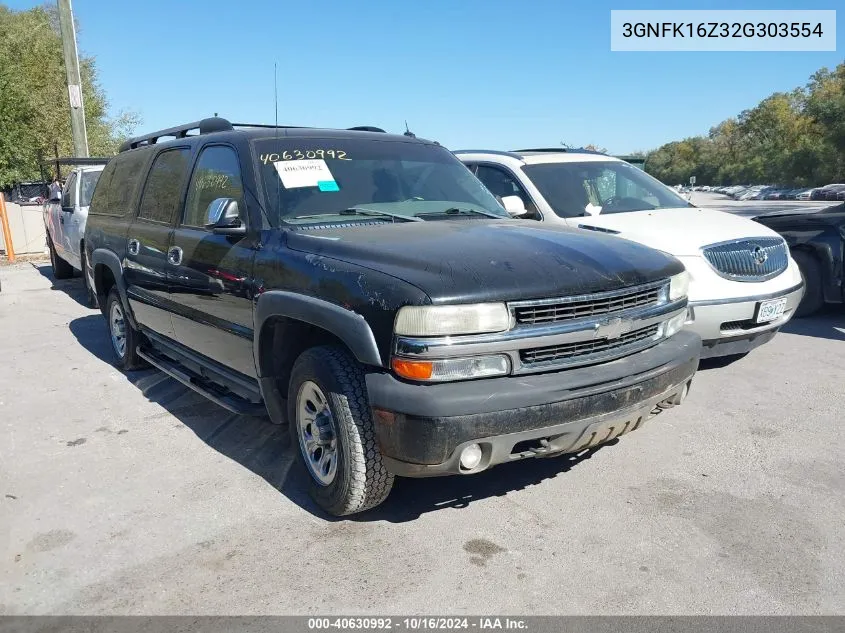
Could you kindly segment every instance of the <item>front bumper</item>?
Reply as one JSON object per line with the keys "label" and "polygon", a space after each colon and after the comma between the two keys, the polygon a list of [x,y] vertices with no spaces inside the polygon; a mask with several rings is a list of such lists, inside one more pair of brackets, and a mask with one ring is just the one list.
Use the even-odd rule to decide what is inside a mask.
{"label": "front bumper", "polygon": [[[791,317],[801,301],[804,292],[803,283],[771,294],[731,299],[700,301],[691,301],[688,306],[688,320],[685,328],[698,334],[703,341],[702,358],[730,355],[744,353],[770,340],[775,334]],[[759,301],[785,297],[787,301],[785,310],[781,318],[762,324],[753,323]]]}
{"label": "front bumper", "polygon": [[[608,363],[544,374],[426,385],[404,382],[386,373],[367,374],[367,387],[372,405],[378,443],[388,469],[396,475],[415,477],[476,473],[498,464],[528,457],[574,452],[602,443],[641,426],[650,416],[657,405],[668,406],[680,403],[687,391],[698,364],[701,344],[697,334],[684,331],[651,348]],[[482,447],[481,464],[471,470],[464,470],[460,464],[461,450],[475,442]]]}

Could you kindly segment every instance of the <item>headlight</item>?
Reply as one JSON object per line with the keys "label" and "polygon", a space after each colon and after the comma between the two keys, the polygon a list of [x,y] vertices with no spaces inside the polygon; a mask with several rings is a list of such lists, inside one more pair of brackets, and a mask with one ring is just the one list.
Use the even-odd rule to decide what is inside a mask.
{"label": "headlight", "polygon": [[670,278],[669,301],[675,301],[683,298],[688,295],[689,285],[689,273],[686,271],[675,275]]}
{"label": "headlight", "polygon": [[397,335],[426,336],[472,334],[506,331],[510,325],[510,313],[504,303],[431,306],[404,306],[397,313],[394,330]]}
{"label": "headlight", "polygon": [[440,359],[441,360],[411,360],[393,357],[391,365],[396,374],[407,379],[432,382],[439,381],[460,380],[505,375],[510,374],[510,359],[504,355],[491,355],[480,357]]}

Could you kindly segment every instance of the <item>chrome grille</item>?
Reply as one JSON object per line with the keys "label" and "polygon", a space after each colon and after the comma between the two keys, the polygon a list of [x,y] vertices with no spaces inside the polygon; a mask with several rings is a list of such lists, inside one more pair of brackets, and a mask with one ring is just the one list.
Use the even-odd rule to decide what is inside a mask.
{"label": "chrome grille", "polygon": [[619,352],[630,353],[651,343],[656,336],[660,326],[656,324],[626,333],[614,339],[596,339],[524,350],[520,350],[520,358],[524,366],[536,367],[548,364],[559,365],[571,363],[585,363],[594,360],[603,359],[607,356],[620,356]]}
{"label": "chrome grille", "polygon": [[703,253],[708,262],[721,276],[736,281],[752,282],[761,281],[775,277],[786,269],[788,264],[788,250],[784,241],[777,237],[759,237],[720,243],[705,247]]}
{"label": "chrome grille", "polygon": [[626,288],[614,291],[577,296],[543,300],[510,303],[510,307],[514,316],[516,324],[526,326],[548,324],[580,318],[606,315],[634,308],[657,305],[661,297],[661,293],[668,282],[662,281],[658,283]]}

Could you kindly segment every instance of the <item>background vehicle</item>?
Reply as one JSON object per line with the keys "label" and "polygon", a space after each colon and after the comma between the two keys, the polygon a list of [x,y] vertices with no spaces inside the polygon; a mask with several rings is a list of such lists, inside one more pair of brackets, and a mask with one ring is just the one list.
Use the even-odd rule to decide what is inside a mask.
{"label": "background vehicle", "polygon": [[815,213],[803,214],[777,214],[757,216],[754,220],[777,232],[784,237],[799,268],[805,283],[805,294],[796,312],[796,316],[807,316],[816,312],[826,303],[842,303],[845,298],[843,294],[843,284],[845,280],[843,269],[843,253],[845,253],[845,204],[825,208]]}
{"label": "background vehicle", "polygon": [[92,202],[85,244],[118,366],[128,370],[146,361],[231,411],[268,415],[273,422],[290,424],[292,440],[312,481],[311,496],[327,512],[342,515],[369,509],[385,500],[395,477],[477,473],[506,461],[578,451],[639,427],[656,407],[679,404],[689,388],[701,348],[699,336],[685,330],[687,274],[677,259],[635,243],[601,234],[530,225],[511,219],[486,188],[444,147],[415,137],[389,135],[373,127],[336,130],[241,126],[216,117],[131,139],[105,169]]}
{"label": "background vehicle", "polygon": [[[42,210],[53,274],[56,279],[71,278],[76,270],[81,272],[85,269],[84,260],[84,236],[90,202],[97,182],[108,159],[65,158],[52,163],[77,165],[67,176],[59,199],[48,200],[43,206]],[[89,305],[94,306],[95,297],[91,288],[91,280],[83,274],[83,280]]]}
{"label": "background vehicle", "polygon": [[802,296],[802,280],[781,236],[748,219],[714,210],[697,208],[652,177],[619,159],[594,152],[581,152],[554,148],[505,152],[470,150],[455,153],[497,196],[515,196],[527,211],[523,217],[588,230],[616,234],[679,257],[690,274],[690,307],[688,327],[699,334],[704,342],[703,357],[742,354],[770,340],[792,315]]}

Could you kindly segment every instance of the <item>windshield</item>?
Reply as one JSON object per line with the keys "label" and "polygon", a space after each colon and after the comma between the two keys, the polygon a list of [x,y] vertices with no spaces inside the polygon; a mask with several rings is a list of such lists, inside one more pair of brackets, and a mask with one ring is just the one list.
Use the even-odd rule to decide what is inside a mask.
{"label": "windshield", "polygon": [[462,217],[486,217],[509,218],[508,214],[476,177],[444,147],[422,143],[366,138],[283,138],[254,141],[263,183],[269,203],[268,219],[274,226],[283,223],[303,224],[331,221],[361,221],[365,216],[382,217],[388,221],[429,220]]}
{"label": "windshield", "polygon": [[616,161],[598,161],[594,162],[551,163],[526,165],[522,168],[558,216],[565,217],[575,217],[600,213],[614,213],[694,206],[657,180],[628,163]]}
{"label": "windshield", "polygon": [[80,198],[80,207],[89,207],[96,184],[103,170],[97,170],[95,171],[84,171],[81,173]]}

